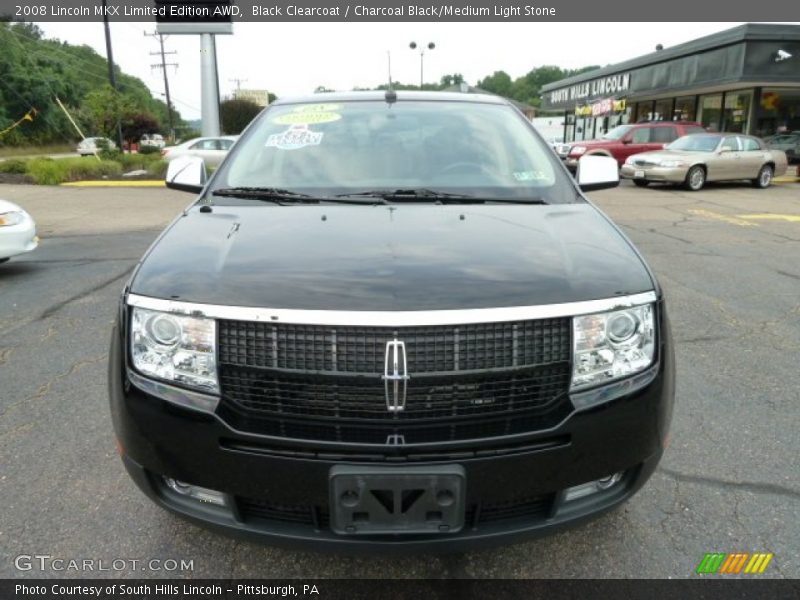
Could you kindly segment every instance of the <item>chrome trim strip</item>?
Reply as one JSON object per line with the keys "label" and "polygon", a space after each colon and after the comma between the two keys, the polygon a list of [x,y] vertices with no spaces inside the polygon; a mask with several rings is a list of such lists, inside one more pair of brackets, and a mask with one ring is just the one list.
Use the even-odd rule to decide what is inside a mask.
{"label": "chrome trim strip", "polygon": [[344,326],[426,326],[500,322],[565,317],[608,311],[656,302],[657,297],[654,291],[605,299],[543,305],[454,310],[406,311],[351,311],[283,309],[204,304],[169,300],[131,294],[127,298],[127,304],[131,306],[191,316],[236,320],[315,325]]}
{"label": "chrome trim strip", "polygon": [[610,401],[625,395],[628,395],[645,387],[654,381],[659,371],[660,363],[656,362],[645,370],[623,379],[603,384],[599,387],[584,391],[570,392],[570,398],[576,410],[581,411]]}
{"label": "chrome trim strip", "polygon": [[133,385],[145,392],[171,403],[187,408],[207,413],[214,414],[220,401],[219,397],[176,387],[168,384],[143,377],[131,369],[127,368],[127,377]]}

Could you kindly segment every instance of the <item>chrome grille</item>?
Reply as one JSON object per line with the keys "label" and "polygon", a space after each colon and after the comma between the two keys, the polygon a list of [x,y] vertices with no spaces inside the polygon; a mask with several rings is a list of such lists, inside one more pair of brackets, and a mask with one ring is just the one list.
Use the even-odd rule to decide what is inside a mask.
{"label": "chrome grille", "polygon": [[383,373],[386,343],[396,338],[405,341],[409,372],[413,374],[453,372],[535,366],[569,360],[570,348],[570,318],[556,318],[513,322],[424,327],[387,328],[375,327],[333,327],[222,320],[218,323],[220,363],[245,367],[268,368],[306,372],[322,372],[373,375]]}

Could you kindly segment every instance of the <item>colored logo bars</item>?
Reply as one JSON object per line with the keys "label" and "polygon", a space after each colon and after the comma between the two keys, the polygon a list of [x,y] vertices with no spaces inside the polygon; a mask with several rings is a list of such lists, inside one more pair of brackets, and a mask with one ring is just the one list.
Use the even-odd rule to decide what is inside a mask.
{"label": "colored logo bars", "polygon": [[741,573],[750,574],[762,574],[773,557],[773,553],[706,553],[696,570],[697,574],[737,574]]}

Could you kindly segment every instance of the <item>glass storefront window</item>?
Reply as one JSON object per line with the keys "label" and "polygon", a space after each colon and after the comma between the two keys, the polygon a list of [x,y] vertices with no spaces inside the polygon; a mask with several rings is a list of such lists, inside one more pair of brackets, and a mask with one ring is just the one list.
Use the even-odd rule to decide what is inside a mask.
{"label": "glass storefront window", "polygon": [[663,99],[655,101],[655,108],[650,120],[659,121],[670,120],[672,109],[672,98],[667,99]]}
{"label": "glass storefront window", "polygon": [[714,94],[700,97],[700,113],[698,117],[699,122],[709,131],[720,131],[720,121],[722,110],[722,94]]}
{"label": "glass storefront window", "polygon": [[676,99],[672,120],[677,121],[681,120],[686,121],[695,121],[696,104],[696,100],[695,96],[684,96]]}
{"label": "glass storefront window", "polygon": [[722,131],[731,132],[743,133],[747,131],[752,93],[751,90],[736,92],[728,92],[725,97],[724,109],[722,117]]}
{"label": "glass storefront window", "polygon": [[636,123],[650,120],[652,115],[652,102],[641,102],[636,105],[636,109],[634,122]]}
{"label": "glass storefront window", "polygon": [[756,107],[755,125],[753,133],[758,136],[765,137],[786,132],[800,131],[800,89],[782,88],[763,88],[759,103]]}

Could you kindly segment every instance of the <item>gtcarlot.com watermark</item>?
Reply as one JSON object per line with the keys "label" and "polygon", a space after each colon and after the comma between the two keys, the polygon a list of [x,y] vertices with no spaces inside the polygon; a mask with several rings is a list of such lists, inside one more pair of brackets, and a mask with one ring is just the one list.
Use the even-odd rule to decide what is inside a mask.
{"label": "gtcarlot.com watermark", "polygon": [[14,559],[14,566],[18,571],[47,572],[79,572],[83,573],[100,572],[189,572],[194,571],[194,560],[163,558],[142,559],[132,558],[69,558],[54,556],[46,554],[19,554]]}

